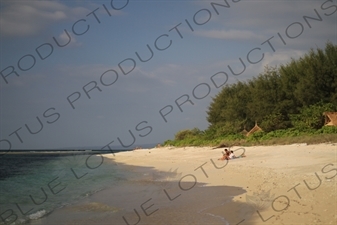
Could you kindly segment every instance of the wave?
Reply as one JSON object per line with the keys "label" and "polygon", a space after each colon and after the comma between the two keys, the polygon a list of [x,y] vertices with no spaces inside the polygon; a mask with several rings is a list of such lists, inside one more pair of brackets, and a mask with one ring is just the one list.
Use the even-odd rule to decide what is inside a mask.
{"label": "wave", "polygon": [[29,215],[28,218],[31,220],[36,220],[40,218],[41,218],[47,214],[47,211],[45,210],[40,210],[34,213]]}

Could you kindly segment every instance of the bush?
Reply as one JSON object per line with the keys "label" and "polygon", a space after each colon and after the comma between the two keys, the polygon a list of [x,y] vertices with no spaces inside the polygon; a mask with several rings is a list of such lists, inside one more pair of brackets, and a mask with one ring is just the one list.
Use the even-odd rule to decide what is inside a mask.
{"label": "bush", "polygon": [[271,114],[267,116],[264,117],[260,125],[262,129],[266,132],[268,132],[280,129],[284,129],[288,128],[291,124],[286,120],[285,116],[280,113],[274,113],[276,114]]}
{"label": "bush", "polygon": [[187,129],[179,131],[175,134],[175,140],[182,140],[186,139],[190,137],[200,136],[202,133],[198,128],[194,128],[191,130]]}
{"label": "bush", "polygon": [[188,146],[217,146],[220,144],[225,144],[229,146],[236,145],[251,145],[260,144],[264,145],[273,144],[286,144],[303,142],[310,143],[319,143],[333,141],[337,141],[337,126],[324,126],[319,129],[315,129],[304,127],[301,129],[295,128],[281,129],[268,132],[263,131],[259,131],[254,133],[247,137],[241,133],[231,134],[224,134],[216,136],[211,136],[217,131],[213,128],[212,130],[209,129],[203,132],[196,128],[189,130],[184,130],[177,132],[174,140],[168,140],[164,142],[163,146],[175,146],[179,147]]}
{"label": "bush", "polygon": [[174,141],[170,140],[166,140],[163,144],[163,146],[169,146],[174,145]]}
{"label": "bush", "polygon": [[313,129],[317,129],[321,128],[324,124],[324,121],[323,112],[328,111],[335,111],[336,109],[336,105],[335,107],[332,103],[328,103],[322,104],[324,103],[320,102],[306,107],[304,107],[301,109],[299,114],[296,114],[290,115],[291,121],[294,127],[300,130]]}
{"label": "bush", "polygon": [[262,131],[258,131],[252,134],[247,137],[247,141],[251,142],[252,141],[254,142],[259,141],[263,138],[262,137],[266,135],[266,132]]}
{"label": "bush", "polygon": [[245,139],[245,136],[244,135],[239,133],[240,134],[233,134],[227,135],[223,138],[226,140],[240,140]]}
{"label": "bush", "polygon": [[323,127],[315,132],[315,133],[330,134],[337,134],[337,126],[323,126]]}
{"label": "bush", "polygon": [[215,125],[210,126],[205,132],[208,138],[210,135],[212,138],[225,137],[229,135],[235,135],[242,131],[243,124],[239,121],[230,121],[232,122],[227,122],[219,123]]}

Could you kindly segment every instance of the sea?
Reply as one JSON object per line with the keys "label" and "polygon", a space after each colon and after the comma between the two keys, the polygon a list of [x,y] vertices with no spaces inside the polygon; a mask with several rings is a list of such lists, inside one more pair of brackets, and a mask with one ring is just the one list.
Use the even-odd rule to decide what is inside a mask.
{"label": "sea", "polygon": [[104,154],[113,154],[109,152],[102,153],[89,151],[69,151],[51,152],[32,151],[28,152],[10,152],[0,155],[0,224],[25,224],[32,220],[37,220],[48,215],[56,209],[73,204],[121,181],[127,179],[130,173],[127,175],[113,160],[104,158]]}

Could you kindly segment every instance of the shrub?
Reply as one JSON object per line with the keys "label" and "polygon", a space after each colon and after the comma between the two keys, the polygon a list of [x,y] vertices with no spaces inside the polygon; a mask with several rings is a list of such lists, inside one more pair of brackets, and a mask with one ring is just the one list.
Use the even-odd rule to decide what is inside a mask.
{"label": "shrub", "polygon": [[322,104],[324,103],[320,102],[306,107],[304,107],[301,109],[299,114],[294,114],[290,115],[291,121],[294,127],[300,130],[313,129],[317,129],[321,128],[324,124],[324,121],[323,112],[328,111],[335,111],[336,109],[336,105],[335,107],[332,103],[328,103]]}
{"label": "shrub", "polygon": [[266,132],[262,131],[258,131],[254,133],[247,137],[247,141],[260,141],[261,138],[265,135],[266,135]]}
{"label": "shrub", "polygon": [[274,113],[276,114],[271,114],[264,117],[260,125],[262,129],[266,132],[272,131],[280,129],[284,129],[288,128],[291,124],[286,120],[285,116],[280,113]]}
{"label": "shrub", "polygon": [[198,128],[194,128],[191,130],[187,129],[179,131],[175,134],[175,140],[182,140],[186,139],[190,137],[196,136],[200,136],[202,133]]}
{"label": "shrub", "polygon": [[337,134],[337,126],[323,126],[323,127],[315,132],[315,133],[330,134]]}

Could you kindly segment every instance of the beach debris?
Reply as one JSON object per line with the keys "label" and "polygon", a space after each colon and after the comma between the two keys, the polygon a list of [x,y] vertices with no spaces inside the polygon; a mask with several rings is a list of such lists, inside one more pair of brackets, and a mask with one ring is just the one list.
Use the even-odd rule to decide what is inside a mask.
{"label": "beach debris", "polygon": [[221,144],[217,146],[212,148],[212,149],[223,148],[229,148],[229,146],[225,144]]}
{"label": "beach debris", "polygon": [[290,146],[306,146],[309,144],[305,143],[296,143],[294,144],[290,144]]}

